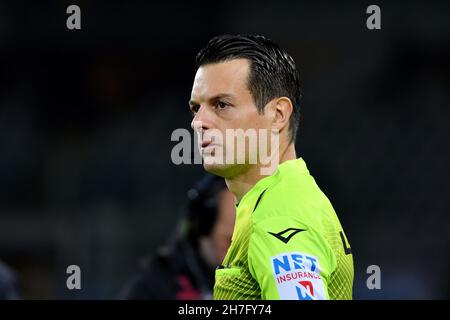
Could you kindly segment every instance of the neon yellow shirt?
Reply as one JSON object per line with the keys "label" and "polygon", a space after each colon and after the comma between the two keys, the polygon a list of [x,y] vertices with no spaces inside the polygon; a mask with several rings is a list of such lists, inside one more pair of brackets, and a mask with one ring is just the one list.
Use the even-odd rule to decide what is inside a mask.
{"label": "neon yellow shirt", "polygon": [[310,174],[303,159],[299,159],[286,161],[279,165],[275,173],[260,180],[244,195],[237,207],[236,218],[232,241],[222,265],[216,271],[216,280],[214,290],[214,299],[240,300],[251,299],[313,300],[320,299],[352,299],[352,290],[354,273],[352,256],[350,246],[337,216],[327,197],[323,194]]}

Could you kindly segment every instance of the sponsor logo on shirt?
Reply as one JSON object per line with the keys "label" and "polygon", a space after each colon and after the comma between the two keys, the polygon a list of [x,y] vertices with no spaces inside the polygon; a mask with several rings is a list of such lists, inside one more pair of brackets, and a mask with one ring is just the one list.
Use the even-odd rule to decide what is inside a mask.
{"label": "sponsor logo on shirt", "polygon": [[307,230],[295,228],[289,228],[277,233],[269,232],[269,233],[278,239],[287,244],[293,236],[294,236],[298,233]]}
{"label": "sponsor logo on shirt", "polygon": [[323,280],[321,276],[319,260],[316,256],[314,256],[298,252],[290,252],[288,253],[284,253],[271,257],[271,261],[274,278],[281,300],[309,300],[326,299],[326,295]]}
{"label": "sponsor logo on shirt", "polygon": [[311,281],[299,281],[300,286],[296,286],[297,293],[299,300],[313,300],[314,298],[314,287]]}

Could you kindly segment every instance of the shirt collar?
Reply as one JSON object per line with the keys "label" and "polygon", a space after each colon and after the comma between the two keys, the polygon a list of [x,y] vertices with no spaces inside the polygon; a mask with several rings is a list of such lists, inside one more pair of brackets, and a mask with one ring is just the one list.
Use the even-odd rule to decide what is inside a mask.
{"label": "shirt collar", "polygon": [[242,198],[240,202],[236,204],[236,208],[247,199],[250,194],[256,195],[256,199],[271,185],[282,177],[288,175],[299,174],[304,173],[308,171],[306,164],[301,157],[297,159],[288,160],[278,165],[277,169],[274,174],[265,177],[259,180]]}

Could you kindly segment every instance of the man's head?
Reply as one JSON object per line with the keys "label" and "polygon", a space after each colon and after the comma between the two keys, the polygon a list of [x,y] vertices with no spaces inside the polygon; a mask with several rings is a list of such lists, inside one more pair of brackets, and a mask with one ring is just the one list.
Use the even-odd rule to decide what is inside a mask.
{"label": "man's head", "polygon": [[221,263],[230,245],[234,227],[236,210],[234,196],[228,189],[223,178],[207,174],[188,192],[187,219],[187,236],[191,243],[198,248],[200,253],[203,258],[211,267],[215,267]]}
{"label": "man's head", "polygon": [[217,196],[217,215],[215,223],[209,236],[200,239],[200,250],[202,251],[203,257],[207,260],[209,264],[215,267],[221,263],[225,257],[231,242],[234,228],[236,212],[235,199],[232,193],[225,187]]}
{"label": "man's head", "polygon": [[[191,95],[190,106],[194,116],[192,127],[203,132],[203,147],[212,141],[208,137],[208,132],[215,130],[226,136],[226,129],[253,129],[257,130],[264,129],[269,131],[278,130],[280,137],[280,143],[294,143],[300,116],[300,86],[299,75],[292,58],[274,42],[262,36],[240,35],[225,35],[211,39],[206,46],[197,54],[197,63],[198,69],[195,77]],[[248,168],[248,163],[240,166],[232,165],[205,165],[206,170],[227,178],[237,175]],[[247,152],[259,152],[259,148]],[[224,156],[231,150],[223,150]],[[225,143],[220,147],[225,148]]]}

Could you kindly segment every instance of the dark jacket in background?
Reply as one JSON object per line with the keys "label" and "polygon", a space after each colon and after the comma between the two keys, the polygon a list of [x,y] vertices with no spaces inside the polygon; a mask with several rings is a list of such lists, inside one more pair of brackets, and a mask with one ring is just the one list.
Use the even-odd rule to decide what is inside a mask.
{"label": "dark jacket in background", "polygon": [[190,242],[180,240],[179,240],[169,247],[164,247],[161,249],[142,266],[142,270],[127,284],[120,298],[138,300],[146,299],[151,300],[195,300],[212,299],[212,291],[214,283],[214,271],[208,267]]}

